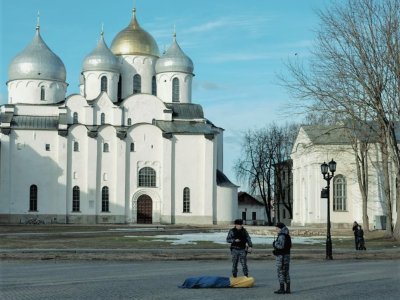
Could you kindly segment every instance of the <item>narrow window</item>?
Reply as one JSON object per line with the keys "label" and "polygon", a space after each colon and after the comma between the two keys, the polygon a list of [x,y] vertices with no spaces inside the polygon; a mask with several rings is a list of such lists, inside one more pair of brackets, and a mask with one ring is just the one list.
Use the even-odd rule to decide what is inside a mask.
{"label": "narrow window", "polygon": [[252,220],[255,221],[257,220],[256,212],[252,212]]}
{"label": "narrow window", "polygon": [[78,122],[78,114],[79,113],[75,112],[73,114],[73,124],[77,124]]}
{"label": "narrow window", "polygon": [[105,123],[105,114],[103,113],[101,113],[101,125],[104,125]]}
{"label": "narrow window", "polygon": [[45,99],[45,87],[43,86],[41,86],[40,96],[40,100],[44,101]]}
{"label": "narrow window", "polygon": [[37,211],[37,206],[38,194],[38,190],[36,185],[31,185],[30,188],[30,196],[29,207],[29,211]]}
{"label": "narrow window", "polygon": [[104,143],[103,146],[103,152],[109,152],[109,144],[108,143]]}
{"label": "narrow window", "polygon": [[189,213],[190,211],[190,189],[187,187],[185,187],[183,191],[183,213]]}
{"label": "narrow window", "polygon": [[135,150],[135,144],[132,142],[130,145],[130,152],[134,152]]}
{"label": "narrow window", "polygon": [[106,186],[105,185],[102,189],[102,212],[109,212],[109,188]]}
{"label": "narrow window", "polygon": [[342,175],[337,175],[334,177],[333,184],[333,211],[345,211],[347,210],[346,189],[346,180],[344,176]]}
{"label": "narrow window", "polygon": [[117,96],[118,100],[121,100],[122,98],[122,79],[121,75],[119,76],[118,87]]}
{"label": "narrow window", "polygon": [[108,85],[107,78],[106,76],[102,76],[101,79],[101,91],[104,92],[102,91],[107,92],[108,90]]}
{"label": "narrow window", "polygon": [[134,75],[133,80],[133,94],[141,93],[141,76],[139,74],[135,74],[137,75]]}
{"label": "narrow window", "polygon": [[131,118],[128,118],[127,121],[127,125],[130,126],[132,125],[132,121]]}
{"label": "narrow window", "polygon": [[179,80],[178,78],[174,78],[172,82],[172,102],[179,102],[180,95],[179,94]]}
{"label": "narrow window", "polygon": [[73,188],[72,203],[72,211],[75,212],[79,212],[80,210],[80,188],[78,186],[74,186]]}
{"label": "narrow window", "polygon": [[45,147],[46,151],[50,151],[50,144],[45,144]]}
{"label": "narrow window", "polygon": [[74,148],[74,152],[79,152],[79,144],[76,140],[74,143],[74,147],[72,148]]}
{"label": "narrow window", "polygon": [[152,78],[152,95],[156,96],[157,94],[157,87],[156,78],[154,75]]}
{"label": "narrow window", "polygon": [[140,170],[139,169],[139,174],[138,178],[139,182],[138,181],[138,186],[143,187],[156,187],[156,174],[155,170],[149,167],[145,167]]}

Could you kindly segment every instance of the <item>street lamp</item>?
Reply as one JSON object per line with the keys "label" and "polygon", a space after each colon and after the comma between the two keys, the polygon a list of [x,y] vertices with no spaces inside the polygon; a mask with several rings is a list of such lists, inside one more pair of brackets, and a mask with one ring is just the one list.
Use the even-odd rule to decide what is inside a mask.
{"label": "street lamp", "polygon": [[334,174],[336,170],[336,162],[332,159],[328,164],[324,162],[321,166],[321,172],[323,176],[323,179],[327,181],[327,187],[322,190],[321,194],[321,198],[327,198],[327,228],[326,251],[326,259],[332,260],[332,242],[331,237],[330,210],[330,181],[334,176]]}

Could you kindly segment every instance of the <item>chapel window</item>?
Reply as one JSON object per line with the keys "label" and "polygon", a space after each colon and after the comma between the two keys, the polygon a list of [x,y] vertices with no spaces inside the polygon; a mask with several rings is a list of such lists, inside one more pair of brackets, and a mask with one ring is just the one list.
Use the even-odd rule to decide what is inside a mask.
{"label": "chapel window", "polygon": [[141,187],[156,187],[156,174],[155,170],[150,167],[145,167],[139,170],[139,172],[138,181],[139,179],[138,186]]}
{"label": "chapel window", "polygon": [[73,147],[74,152],[79,152],[79,143],[76,141],[75,140]]}
{"label": "chapel window", "polygon": [[105,114],[103,113],[101,113],[101,125],[104,125],[105,123]]}
{"label": "chapel window", "polygon": [[109,152],[109,144],[108,143],[104,143],[103,146],[103,152]]}
{"label": "chapel window", "polygon": [[152,95],[156,96],[157,94],[157,87],[156,78],[154,75],[152,78]]}
{"label": "chapel window", "polygon": [[108,83],[107,78],[106,76],[102,76],[101,79],[101,91],[107,92],[108,88]]}
{"label": "chapel window", "polygon": [[78,122],[78,114],[79,113],[75,112],[73,114],[73,124],[77,124]]}
{"label": "chapel window", "polygon": [[109,212],[109,188],[106,186],[105,185],[102,189],[102,212]]}
{"label": "chapel window", "polygon": [[74,186],[73,188],[72,203],[72,211],[75,212],[79,212],[80,210],[80,188],[78,186]]}
{"label": "chapel window", "polygon": [[141,93],[141,76],[139,74],[135,74],[133,78],[133,94]]}
{"label": "chapel window", "polygon": [[129,118],[127,120],[127,125],[130,126],[132,125],[132,120],[133,119]]}
{"label": "chapel window", "polygon": [[29,211],[37,211],[38,193],[38,189],[36,185],[31,185],[30,188],[29,209]]}
{"label": "chapel window", "polygon": [[135,150],[135,144],[132,142],[130,145],[130,152],[134,152]]}
{"label": "chapel window", "polygon": [[336,175],[333,180],[333,211],[345,211],[347,210],[346,187],[346,180],[344,176],[342,175]]}
{"label": "chapel window", "polygon": [[183,190],[183,213],[189,213],[190,211],[190,189],[187,187],[186,186]]}
{"label": "chapel window", "polygon": [[179,80],[178,78],[174,78],[172,82],[172,102],[178,102],[180,101],[179,88]]}
{"label": "chapel window", "polygon": [[45,100],[45,87],[43,86],[41,86],[40,95],[40,100],[43,101]]}

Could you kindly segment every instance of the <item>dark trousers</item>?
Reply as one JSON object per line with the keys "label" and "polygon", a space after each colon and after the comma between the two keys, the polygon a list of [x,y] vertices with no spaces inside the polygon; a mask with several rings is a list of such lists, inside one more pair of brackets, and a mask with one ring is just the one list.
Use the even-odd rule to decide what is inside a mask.
{"label": "dark trousers", "polygon": [[276,256],[276,264],[278,279],[280,284],[289,283],[290,283],[289,267],[290,263],[290,255],[280,255]]}
{"label": "dark trousers", "polygon": [[248,277],[247,257],[247,254],[245,250],[246,249],[231,249],[232,261],[232,274],[235,278],[237,276],[238,270],[238,264],[239,260],[242,266],[243,274]]}

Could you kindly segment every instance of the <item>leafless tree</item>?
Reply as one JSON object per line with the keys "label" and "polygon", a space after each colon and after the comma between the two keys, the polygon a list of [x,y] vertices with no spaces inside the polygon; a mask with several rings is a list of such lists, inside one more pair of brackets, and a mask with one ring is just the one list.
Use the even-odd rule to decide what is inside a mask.
{"label": "leafless tree", "polygon": [[[397,220],[392,220],[392,214],[393,194],[396,195],[397,211],[399,211],[400,189],[400,153],[395,134],[395,129],[399,127],[400,113],[400,0],[347,0],[333,3],[328,9],[318,12],[321,22],[317,32],[316,46],[313,50],[311,59],[304,63],[298,59],[289,61],[287,65],[290,77],[281,77],[283,83],[292,93],[296,99],[303,99],[309,102],[302,101],[301,105],[312,111],[322,114],[332,114],[357,123],[364,123],[366,127],[373,122],[378,125],[376,129],[382,158],[382,163],[384,191],[386,201],[387,235],[400,239],[400,213],[397,214]],[[390,185],[390,162],[396,177],[396,188]],[[394,230],[392,224],[396,224]],[[395,189],[395,193],[390,190]]]}
{"label": "leafless tree", "polygon": [[[297,130],[297,125],[287,125],[280,127],[275,124],[262,129],[250,130],[245,133],[243,138],[241,158],[235,164],[235,171],[238,180],[247,184],[250,194],[254,195],[258,195],[262,198],[265,208],[268,224],[272,226],[272,220],[273,198],[275,187],[276,189],[275,175],[282,162],[290,158],[291,147],[293,144]],[[291,203],[284,202],[285,207],[292,212]]]}

